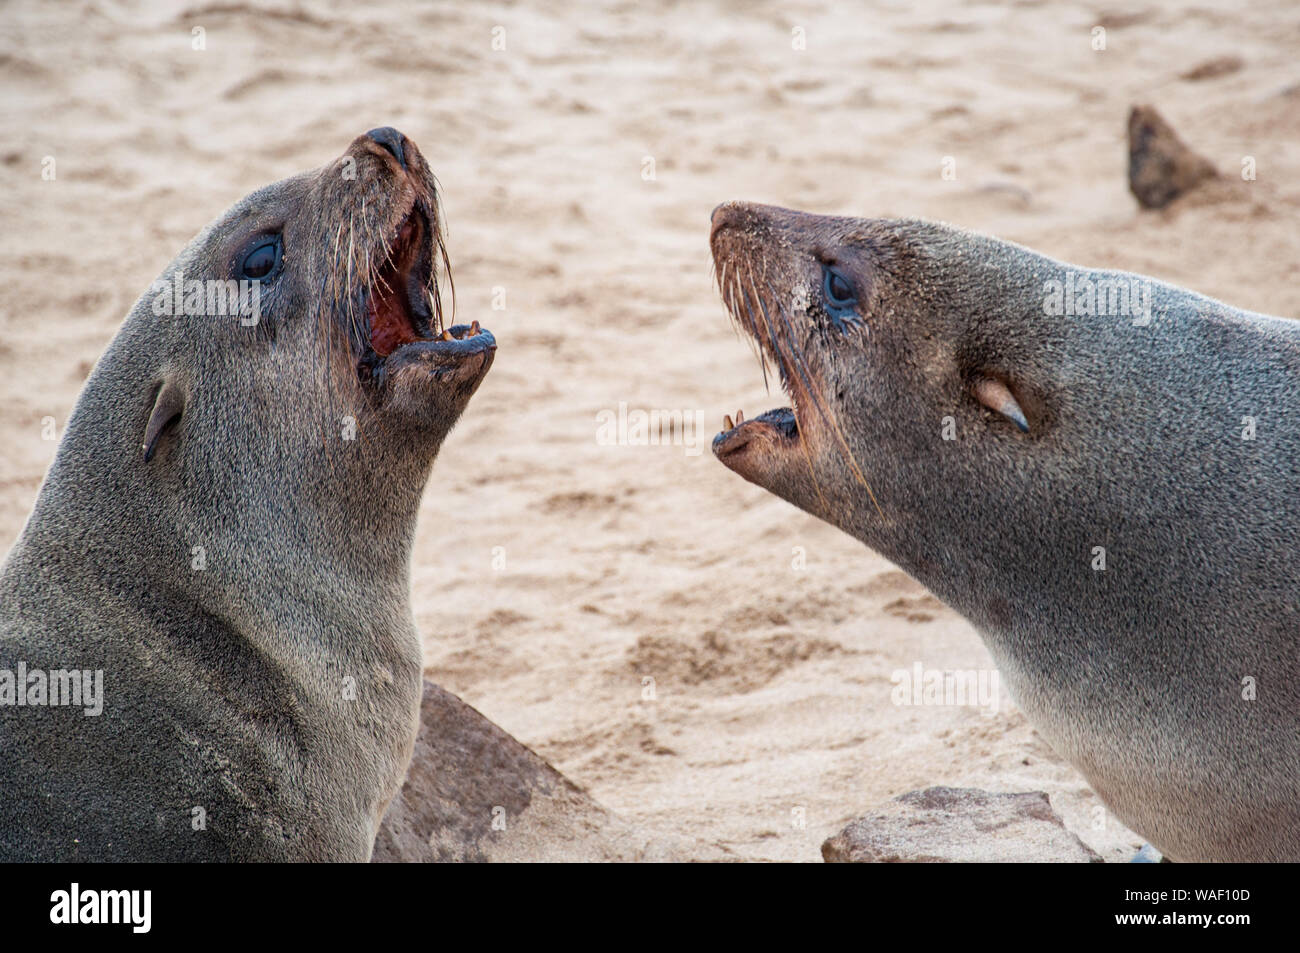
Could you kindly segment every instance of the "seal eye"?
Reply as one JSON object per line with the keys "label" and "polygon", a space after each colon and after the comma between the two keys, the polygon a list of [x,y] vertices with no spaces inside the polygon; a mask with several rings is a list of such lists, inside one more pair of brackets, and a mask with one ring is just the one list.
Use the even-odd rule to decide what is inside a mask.
{"label": "seal eye", "polygon": [[856,299],[851,284],[839,271],[830,266],[824,266],[824,293],[828,303],[833,309],[844,310],[853,309],[856,305]]}
{"label": "seal eye", "polygon": [[275,270],[281,259],[281,251],[279,239],[275,239],[258,245],[249,252],[243,262],[241,269],[243,278],[255,280],[265,278]]}

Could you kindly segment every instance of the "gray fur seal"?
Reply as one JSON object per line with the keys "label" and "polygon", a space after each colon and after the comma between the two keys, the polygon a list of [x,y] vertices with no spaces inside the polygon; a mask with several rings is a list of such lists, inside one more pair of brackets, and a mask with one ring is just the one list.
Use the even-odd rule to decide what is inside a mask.
{"label": "gray fur seal", "polygon": [[1073,267],[1009,243],[934,223],[821,216],[760,205],[730,202],[714,210],[710,238],[719,288],[730,313],[778,370],[793,405],[732,426],[714,439],[714,455],[739,475],[847,532],[899,565],[978,627],[1021,708],[1049,743],[1080,770],[1114,814],[1175,861],[1300,861],[1300,338],[1300,323],[1244,311],[1143,276]]}
{"label": "gray fur seal", "polygon": [[34,508],[0,575],[0,860],[352,860],[368,860],[383,813],[402,781],[417,734],[423,657],[409,602],[409,561],[417,508],[436,453],[494,360],[495,339],[478,325],[444,328],[439,280],[446,263],[435,178],[415,144],[387,126],[367,132],[327,166],[255,191],[199,233],[134,307],[84,386]]}

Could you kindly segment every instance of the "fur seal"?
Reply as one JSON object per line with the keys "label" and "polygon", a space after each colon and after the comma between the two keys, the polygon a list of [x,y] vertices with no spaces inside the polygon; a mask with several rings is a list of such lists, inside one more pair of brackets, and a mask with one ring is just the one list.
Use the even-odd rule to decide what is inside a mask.
{"label": "fur seal", "polygon": [[[417,508],[436,453],[492,363],[496,340],[478,325],[444,328],[438,275],[446,263],[436,182],[415,143],[388,127],[369,131],[326,166],[255,191],[199,233],[136,304],[85,384],[31,514],[0,575],[0,860],[367,860],[386,807],[402,781],[417,734],[423,657],[409,602],[409,561]],[[232,286],[249,290],[232,315],[203,296]]]}
{"label": "fur seal", "polygon": [[1171,859],[1181,861],[1300,860],[1300,385],[1300,323],[1241,310],[1143,276],[1073,267],[1010,243],[930,222],[829,217],[746,203],[726,203],[713,212],[710,242],[719,286],[729,312],[778,371],[793,405],[732,426],[714,439],[714,454],[737,474],[847,532],[900,566],[978,627],[1021,708],[1052,746],[1078,768],[1114,813]]}

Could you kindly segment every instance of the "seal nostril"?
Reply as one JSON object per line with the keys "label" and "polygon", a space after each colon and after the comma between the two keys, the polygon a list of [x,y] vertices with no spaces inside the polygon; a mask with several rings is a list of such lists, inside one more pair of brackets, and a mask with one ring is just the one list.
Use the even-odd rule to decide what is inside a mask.
{"label": "seal nostril", "polygon": [[399,131],[392,127],[378,127],[367,132],[366,136],[384,148],[395,157],[404,171],[407,167],[405,152],[406,137]]}

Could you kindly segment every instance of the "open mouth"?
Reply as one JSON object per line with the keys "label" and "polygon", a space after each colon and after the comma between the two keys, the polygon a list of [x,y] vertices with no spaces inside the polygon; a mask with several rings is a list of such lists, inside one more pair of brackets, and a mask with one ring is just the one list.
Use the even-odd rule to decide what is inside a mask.
{"label": "open mouth", "polygon": [[367,301],[367,317],[370,347],[379,357],[386,357],[402,346],[430,337],[434,322],[429,303],[429,280],[432,267],[432,257],[428,234],[429,228],[424,216],[418,209],[413,209],[398,229],[386,260],[374,278]]}
{"label": "open mouth", "polygon": [[[757,346],[766,382],[769,366],[775,369],[782,389],[791,400],[790,406],[773,409],[748,420],[738,411],[734,420],[729,416],[724,417],[722,431],[715,436],[712,445],[713,455],[732,466],[750,454],[797,449],[801,439],[797,410],[798,404],[796,394],[801,389],[793,386],[788,349],[767,323],[760,329],[755,312],[763,313],[764,304],[752,293],[737,290],[737,285],[720,276],[719,285],[729,315],[734,325],[750,337]],[[734,269],[729,272],[719,265],[719,276],[734,275]]]}
{"label": "open mouth", "polygon": [[375,272],[366,296],[366,330],[368,339],[357,369],[362,382],[383,383],[391,369],[415,361],[421,362],[440,372],[459,365],[468,357],[494,351],[497,343],[491,333],[475,322],[443,329],[431,305],[431,278],[434,265],[434,237],[425,213],[417,205],[406,217],[397,229],[384,262]]}
{"label": "open mouth", "polygon": [[763,251],[752,248],[749,214],[744,203],[726,203],[713,211],[710,243],[718,289],[733,325],[755,343],[766,383],[769,367],[774,370],[791,405],[767,411],[749,420],[738,412],[735,419],[724,417],[723,429],[712,441],[712,451],[717,458],[740,473],[753,468],[741,462],[776,452],[784,453],[799,448],[804,437],[799,426],[800,410],[812,387],[811,376],[795,334],[796,323],[766,268],[758,266]]}

